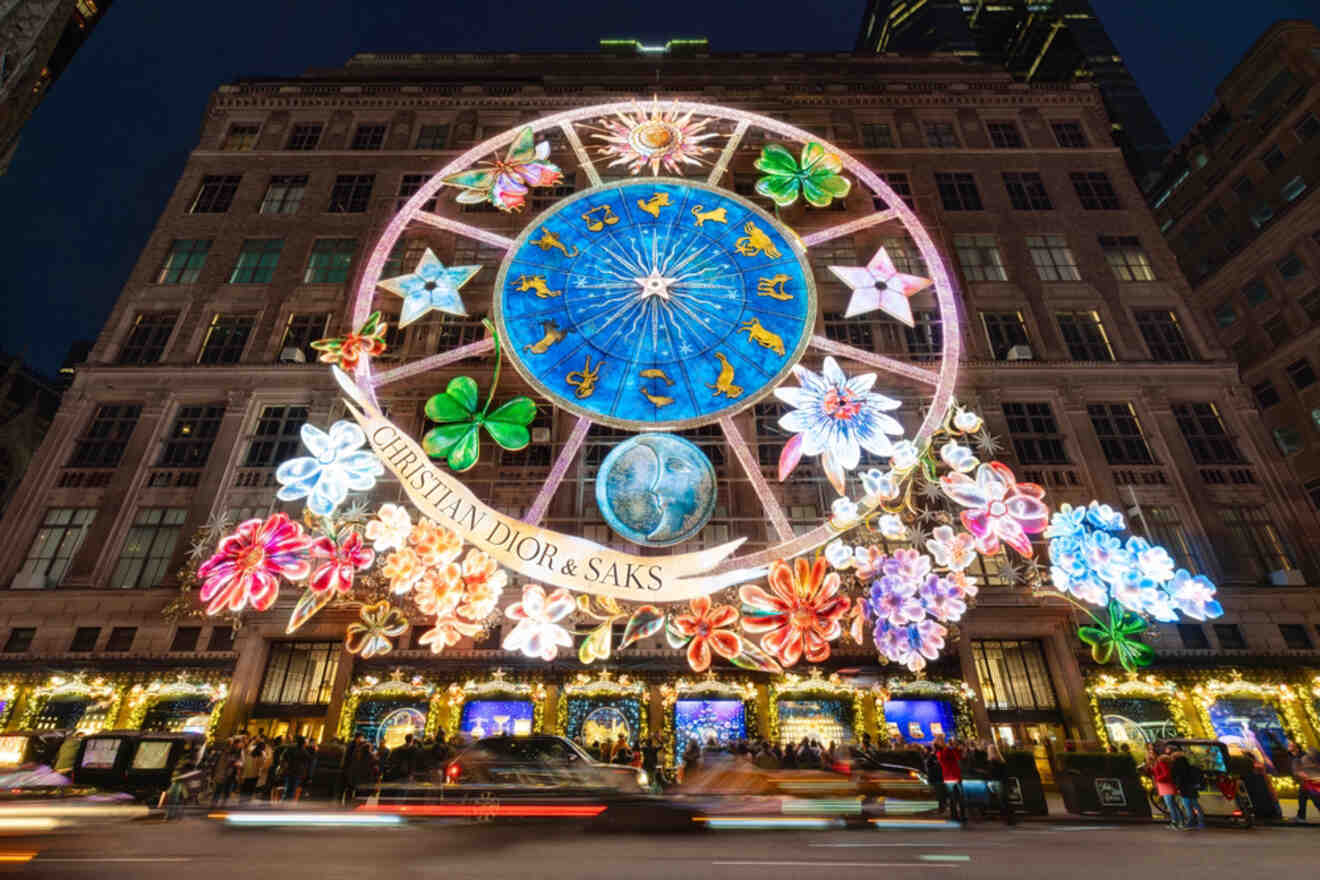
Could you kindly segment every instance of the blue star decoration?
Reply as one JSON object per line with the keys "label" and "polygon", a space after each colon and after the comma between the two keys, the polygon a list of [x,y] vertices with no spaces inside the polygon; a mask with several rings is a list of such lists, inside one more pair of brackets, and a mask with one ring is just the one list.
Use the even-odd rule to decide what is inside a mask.
{"label": "blue star decoration", "polygon": [[379,286],[390,293],[403,298],[399,327],[405,327],[432,310],[458,316],[467,316],[459,290],[466,283],[481,269],[480,265],[445,267],[428,247],[424,252],[413,273],[379,281]]}

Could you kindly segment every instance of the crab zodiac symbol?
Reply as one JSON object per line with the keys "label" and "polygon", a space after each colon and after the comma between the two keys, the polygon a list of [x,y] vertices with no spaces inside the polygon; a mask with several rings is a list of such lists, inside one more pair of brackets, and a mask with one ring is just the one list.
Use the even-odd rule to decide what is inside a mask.
{"label": "crab zodiac symbol", "polygon": [[777,259],[782,255],[765,232],[758,227],[754,222],[748,221],[743,228],[747,235],[736,240],[735,247],[742,255],[751,257],[763,254],[773,259]]}

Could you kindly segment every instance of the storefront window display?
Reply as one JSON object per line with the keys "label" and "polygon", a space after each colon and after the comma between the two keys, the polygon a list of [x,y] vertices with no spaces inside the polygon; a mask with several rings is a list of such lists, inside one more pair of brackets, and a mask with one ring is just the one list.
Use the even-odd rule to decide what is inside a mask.
{"label": "storefront window display", "polygon": [[145,731],[160,732],[192,732],[207,733],[209,720],[214,701],[206,697],[199,696],[168,699],[159,701],[146,710],[140,729]]}
{"label": "storefront window display", "polygon": [[463,706],[459,724],[459,732],[472,739],[500,735],[527,735],[533,731],[534,707],[531,700],[469,700]]}
{"label": "storefront window display", "polygon": [[853,724],[851,702],[836,699],[820,700],[785,700],[778,702],[779,727],[781,738],[786,742],[798,742],[805,738],[816,740],[827,745],[831,743],[839,744],[851,741]]}
{"label": "storefront window display", "polygon": [[1291,763],[1286,753],[1286,744],[1306,730],[1304,702],[1290,685],[1243,680],[1238,672],[1230,671],[1230,678],[1206,680],[1196,685],[1193,692],[1205,728],[1232,748],[1238,748],[1257,757],[1272,776],[1276,790],[1286,796],[1295,791],[1295,783],[1290,774]]}
{"label": "storefront window display", "polygon": [[1097,703],[1109,742],[1116,746],[1125,743],[1135,747],[1184,735],[1186,731],[1180,730],[1168,703],[1159,699],[1135,697],[1098,698]]}
{"label": "storefront window display", "polygon": [[96,732],[113,726],[117,722],[124,693],[123,686],[114,685],[101,678],[88,681],[78,675],[69,678],[55,675],[29,693],[25,713],[16,726],[21,730],[48,730],[71,729],[86,733]]}
{"label": "storefront window display", "polygon": [[626,675],[616,676],[605,669],[594,675],[583,673],[564,683],[558,703],[556,730],[593,752],[607,744],[616,744],[621,734],[630,747],[634,747],[648,736],[647,715],[648,690],[644,684]]}
{"label": "storefront window display", "polygon": [[1219,699],[1210,705],[1208,711],[1212,726],[1217,737],[1232,746],[1236,746],[1262,757],[1273,770],[1286,748],[1290,738],[1278,709],[1260,699],[1245,697]]}
{"label": "storefront window display", "polygon": [[127,705],[123,724],[125,728],[156,732],[193,732],[209,734],[217,721],[228,695],[228,685],[215,674],[182,672],[172,679],[158,679],[146,684],[134,684],[128,691],[126,698]]}
{"label": "storefront window display", "polygon": [[954,737],[957,729],[954,710],[949,701],[941,699],[891,699],[884,702],[884,715],[888,736],[896,742],[931,744],[937,736]]}
{"label": "storefront window display", "polygon": [[369,742],[378,747],[382,745],[392,749],[403,743],[406,735],[410,733],[419,739],[424,738],[429,702],[425,699],[400,697],[391,699],[363,699],[358,702],[353,724],[353,734],[361,733]]}
{"label": "storefront window display", "polygon": [[722,746],[747,736],[747,723],[745,707],[742,700],[726,699],[678,699],[674,705],[674,742],[676,752],[681,755],[683,749],[694,739],[700,746],[705,746],[712,740]]}

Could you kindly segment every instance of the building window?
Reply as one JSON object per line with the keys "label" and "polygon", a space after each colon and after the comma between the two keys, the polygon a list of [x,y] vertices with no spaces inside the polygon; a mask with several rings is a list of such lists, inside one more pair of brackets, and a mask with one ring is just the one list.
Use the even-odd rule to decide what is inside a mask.
{"label": "building window", "polygon": [[[570,196],[576,192],[576,187],[571,184],[561,184],[556,186],[535,188],[531,193],[530,204],[533,211],[545,210],[563,198]],[[842,210],[843,198],[831,203],[831,210]]]}
{"label": "building window", "polygon": [[423,150],[443,150],[446,146],[448,140],[449,126],[444,124],[422,125],[419,129],[414,149]]}
{"label": "building window", "polygon": [[1024,148],[1024,143],[1016,123],[1009,121],[992,121],[986,123],[992,145],[996,148]]}
{"label": "building window", "polygon": [[69,653],[86,653],[94,651],[100,634],[101,627],[78,627],[69,646]]}
{"label": "building window", "polygon": [[224,364],[235,364],[240,361],[248,339],[255,322],[255,317],[250,315],[228,315],[216,313],[211,323],[199,357],[199,363],[219,365]]}
{"label": "building window", "polygon": [[1189,446],[1194,462],[1199,465],[1233,465],[1246,463],[1227,433],[1216,406],[1209,402],[1191,403],[1176,403],[1171,407],[1181,432]]}
{"label": "building window", "polygon": [[1317,289],[1298,299],[1298,303],[1309,318],[1313,321],[1320,321],[1320,289]]}
{"label": "building window", "polygon": [[413,272],[424,255],[429,246],[428,242],[423,239],[410,239],[400,238],[395,244],[382,267],[381,278],[391,278]]}
{"label": "building window", "polygon": [[913,312],[914,326],[903,328],[907,350],[910,357],[917,360],[934,360],[941,356],[943,349],[943,328],[939,313],[932,310],[916,310]]}
{"label": "building window", "polygon": [[1296,389],[1301,390],[1311,386],[1316,382],[1316,374],[1308,359],[1302,358],[1287,365],[1286,370],[1288,377]]}
{"label": "building window", "polygon": [[1279,403],[1281,399],[1277,391],[1270,380],[1266,380],[1257,384],[1252,387],[1252,392],[1257,404],[1260,409],[1267,409]]}
{"label": "building window", "polygon": [[297,151],[309,151],[317,148],[324,126],[320,123],[294,124],[286,149]]}
{"label": "building window", "polygon": [[1306,142],[1320,133],[1320,120],[1312,113],[1307,113],[1301,120],[1294,125],[1293,130],[1299,141]]}
{"label": "building window", "polygon": [[[890,237],[881,239],[880,243],[890,258],[898,272],[922,277],[929,277],[929,270],[915,243],[905,237]],[[836,262],[831,265],[851,265],[848,263]]]}
{"label": "building window", "polygon": [[481,340],[485,337],[485,328],[482,322],[486,316],[482,314],[473,314],[466,318],[444,315],[438,321],[436,352],[443,352]]}
{"label": "building window", "polygon": [[1001,255],[998,249],[996,237],[992,234],[961,234],[954,235],[954,243],[960,266],[967,281],[1006,281],[1006,272]]}
{"label": "building window", "polygon": [[1040,640],[995,641],[975,640],[971,642],[973,656],[987,710],[1022,710],[1033,711],[1057,709],[1058,704]]}
{"label": "building window", "polygon": [[295,313],[290,315],[281,344],[281,357],[284,350],[292,348],[302,353],[305,362],[314,362],[317,357],[317,351],[310,346],[312,342],[326,337],[326,331],[329,315],[325,313]]}
{"label": "building window", "polygon": [[279,175],[271,177],[259,210],[261,214],[293,214],[297,212],[303,199],[308,181],[308,175]]}
{"label": "building window", "polygon": [[169,437],[164,444],[158,467],[200,468],[205,465],[218,432],[224,412],[224,405],[214,404],[210,405],[186,405],[179,408]]}
{"label": "building window", "polygon": [[1093,310],[1056,313],[1056,319],[1072,360],[1087,361],[1114,361],[1114,356],[1098,313]]}
{"label": "building window", "polygon": [[1111,465],[1150,465],[1153,460],[1136,415],[1131,405],[1127,403],[1101,403],[1087,405],[1088,414],[1107,461]]}
{"label": "building window", "polygon": [[828,339],[868,351],[876,351],[873,324],[867,320],[847,319],[839,312],[823,312],[822,319],[824,334]]}
{"label": "building window", "polygon": [[223,151],[250,151],[255,149],[260,126],[256,124],[235,124],[230,126],[222,146]]}
{"label": "building window", "polygon": [[114,588],[151,588],[164,582],[187,512],[181,508],[143,508],[138,511],[126,538],[110,584]]}
{"label": "building window", "polygon": [[1300,452],[1305,444],[1299,431],[1291,427],[1285,426],[1272,429],[1272,434],[1274,441],[1280,452],[1285,457]]}
{"label": "building window", "polygon": [[325,705],[329,703],[337,670],[340,646],[338,642],[285,642],[270,642],[267,664],[258,702],[268,704]]}
{"label": "building window", "polygon": [[1051,127],[1059,147],[1074,149],[1087,148],[1089,145],[1083,127],[1079,121],[1064,121],[1051,123]]}
{"label": "building window", "polygon": [[141,406],[134,404],[115,404],[98,407],[86,431],[76,443],[66,467],[81,468],[113,468],[119,465],[126,447],[140,416]]}
{"label": "building window", "polygon": [[898,198],[902,200],[909,209],[915,209],[914,199],[907,173],[887,172],[880,175],[884,181]]}
{"label": "building window", "polygon": [[1006,402],[1001,406],[1008,425],[1012,443],[1018,462],[1023,465],[1048,465],[1067,464],[1069,460],[1064,447],[1063,437],[1053,416],[1050,404],[1043,402]]}
{"label": "building window", "polygon": [[156,279],[157,284],[192,284],[196,282],[205,263],[212,240],[190,239],[176,239],[172,243],[169,251]]}
{"label": "building window", "polygon": [[1299,175],[1286,182],[1280,189],[1280,196],[1286,202],[1292,202],[1299,198],[1307,189],[1307,184],[1304,178]]}
{"label": "building window", "polygon": [[202,183],[192,204],[189,212],[194,214],[203,213],[224,213],[229,210],[241,179],[241,175],[208,175],[203,177]]}
{"label": "building window", "polygon": [[350,150],[366,151],[378,150],[382,148],[386,132],[386,125],[372,124],[370,125],[359,125],[356,129],[350,144]]}
{"label": "building window", "polygon": [[266,284],[270,282],[278,265],[283,245],[283,239],[246,239],[243,245],[229,281],[233,284]]}
{"label": "building window", "polygon": [[273,467],[296,454],[300,446],[300,431],[307,420],[308,410],[306,406],[266,406],[261,412],[244,461],[244,467]]}
{"label": "building window", "polygon": [[935,177],[936,184],[944,209],[949,211],[982,210],[982,203],[972,174],[960,172],[936,172]]}
{"label": "building window", "polygon": [[1305,272],[1305,266],[1295,253],[1289,253],[1283,258],[1276,262],[1275,266],[1277,271],[1284,281],[1291,281],[1300,277]]}
{"label": "building window", "polygon": [[357,238],[334,238],[332,239],[317,239],[314,243],[304,277],[304,283],[342,284],[347,281],[357,245]]}
{"label": "building window", "polygon": [[[421,189],[430,176],[426,174],[406,174],[402,176],[396,204],[396,210],[401,209],[406,202]],[[422,211],[434,212],[436,208],[436,198],[433,197],[422,204]]]}
{"label": "building window", "polygon": [[136,636],[137,627],[113,627],[103,650],[108,653],[124,653],[130,651]]}
{"label": "building window", "polygon": [[1060,235],[1028,235],[1026,241],[1031,258],[1040,279],[1046,281],[1079,281],[1080,277],[1074,258],[1064,236]]}
{"label": "building window", "polygon": [[1312,650],[1312,641],[1305,624],[1278,624],[1278,629],[1287,649],[1292,650]]}
{"label": "building window", "polygon": [[1020,311],[1012,312],[982,312],[981,316],[991,351],[996,360],[1007,360],[1009,352],[1016,347],[1029,345],[1024,319]]}
{"label": "building window", "polygon": [[1179,566],[1185,567],[1194,573],[1204,571],[1206,567],[1200,555],[1193,544],[1176,507],[1168,506],[1151,505],[1141,507],[1141,521],[1147,530],[1152,541],[1166,548]]}
{"label": "building window", "polygon": [[946,122],[927,122],[924,127],[927,145],[934,148],[958,148],[960,144],[952,123]]}
{"label": "building window", "polygon": [[883,123],[863,123],[860,125],[863,148],[891,148],[895,146],[890,125]]}
{"label": "building window", "polygon": [[1121,207],[1117,194],[1107,176],[1104,172],[1072,172],[1070,178],[1083,208],[1087,210],[1116,210]]}
{"label": "building window", "polygon": [[42,579],[41,587],[54,587],[60,583],[76,555],[97,512],[95,508],[48,508],[20,570],[20,576]]}
{"label": "building window", "polygon": [[407,329],[399,326],[399,314],[382,311],[381,321],[386,327],[385,339],[386,349],[376,360],[385,361],[398,360],[405,351],[408,336]]}
{"label": "building window", "polygon": [[350,174],[337,176],[332,189],[329,205],[327,209],[329,213],[361,213],[367,210],[374,183],[374,174]]}
{"label": "building window", "polygon": [[1282,344],[1292,337],[1292,330],[1283,314],[1276,314],[1262,323],[1262,329],[1266,335],[1276,346]]}
{"label": "building window", "polygon": [[1012,207],[1016,210],[1051,210],[1053,206],[1039,173],[1033,172],[1004,172],[1002,176]]}
{"label": "building window", "polygon": [[1115,277],[1121,281],[1154,281],[1155,277],[1148,255],[1141,246],[1139,239],[1135,236],[1110,236],[1100,235],[1099,241],[1107,261]]}
{"label": "building window", "polygon": [[1177,628],[1183,648],[1187,650],[1209,650],[1211,646],[1202,624],[1178,624]]}
{"label": "building window", "polygon": [[1218,623],[1212,625],[1221,648],[1225,650],[1246,650],[1248,645],[1238,624],[1228,624]]}
{"label": "building window", "polygon": [[1272,523],[1264,506],[1222,506],[1218,508],[1227,532],[1228,545],[1221,557],[1227,568],[1236,568],[1239,573],[1248,573],[1258,576],[1274,571],[1291,569],[1295,567],[1281,535]]}
{"label": "building window", "polygon": [[1192,360],[1191,352],[1187,345],[1175,313],[1169,310],[1136,310],[1134,315],[1138,329],[1147,345],[1153,360],[1167,362]]}
{"label": "building window", "polygon": [[142,365],[156,363],[161,359],[178,317],[177,312],[151,312],[138,314],[119,354],[118,363],[122,365]]}
{"label": "building window", "polygon": [[176,630],[168,651],[178,653],[195,651],[199,642],[201,626],[179,626]]}
{"label": "building window", "polygon": [[1273,146],[1261,156],[1261,161],[1269,172],[1275,171],[1283,165],[1286,157],[1277,146]]}
{"label": "building window", "polygon": [[212,627],[206,648],[207,652],[232,652],[234,648],[234,632],[233,627],[226,625]]}
{"label": "building window", "polygon": [[3,653],[27,653],[35,636],[36,629],[32,627],[14,627],[10,631],[3,649]]}
{"label": "building window", "polygon": [[1237,320],[1236,311],[1230,302],[1224,302],[1217,306],[1214,311],[1214,316],[1218,327],[1225,328],[1232,326]]}

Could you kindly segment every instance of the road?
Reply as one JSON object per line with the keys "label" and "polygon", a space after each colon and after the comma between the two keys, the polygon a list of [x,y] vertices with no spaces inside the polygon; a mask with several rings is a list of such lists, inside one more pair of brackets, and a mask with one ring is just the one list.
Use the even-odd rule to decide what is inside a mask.
{"label": "road", "polygon": [[451,825],[420,824],[368,829],[233,829],[200,817],[168,823],[141,821],[69,833],[0,837],[0,876],[24,878],[171,880],[233,880],[237,877],[314,878],[318,880],[360,880],[364,877],[512,880],[519,878],[600,878],[604,880],[715,877],[754,880],[781,878],[976,878],[1022,880],[1025,876],[1084,878],[1154,877],[1238,880],[1263,876],[1295,877],[1314,876],[1320,825],[1304,828],[1217,829],[1179,833],[1155,826],[1110,826],[1094,824],[1026,823],[1010,830],[994,824],[974,825],[969,830],[731,831],[665,835],[595,834],[578,828],[481,824]]}

